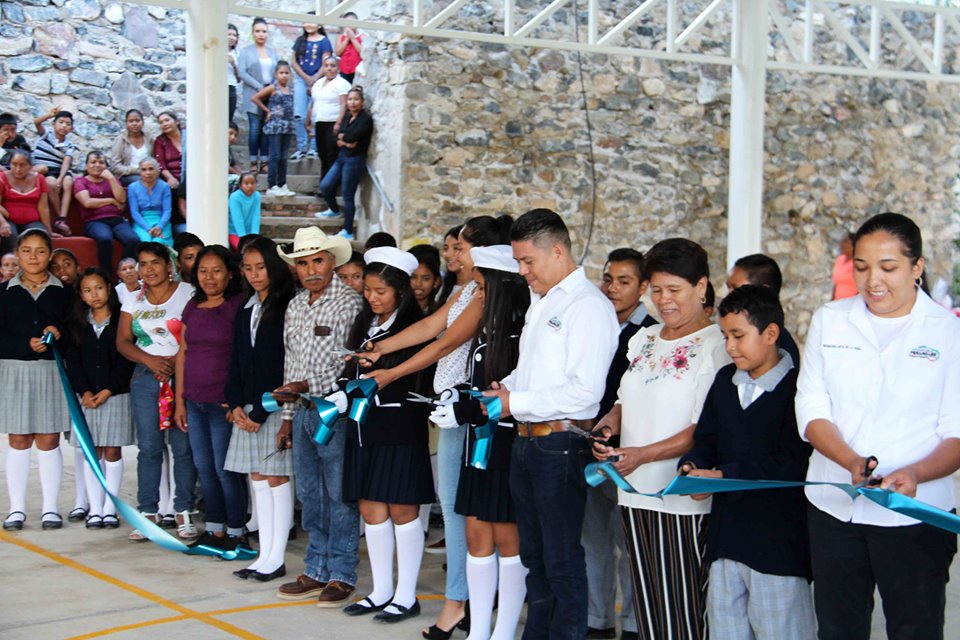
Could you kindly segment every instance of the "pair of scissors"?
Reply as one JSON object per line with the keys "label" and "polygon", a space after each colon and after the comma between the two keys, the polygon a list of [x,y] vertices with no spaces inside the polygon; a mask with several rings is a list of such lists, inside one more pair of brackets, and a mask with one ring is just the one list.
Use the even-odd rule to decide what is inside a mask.
{"label": "pair of scissors", "polygon": [[365,352],[348,349],[344,347],[334,348],[331,352],[338,357],[356,357]]}
{"label": "pair of scissors", "polygon": [[288,451],[290,449],[289,442],[289,436],[285,436],[281,442],[281,446],[263,458],[263,461],[267,461],[274,456],[280,453]]}
{"label": "pair of scissors", "polygon": [[454,391],[450,389],[444,389],[440,394],[432,396],[425,396],[409,390],[407,399],[409,402],[413,402],[429,404],[435,406],[440,406],[453,397]]}
{"label": "pair of scissors", "polygon": [[[876,470],[878,466],[878,459],[874,456],[871,455],[866,458],[862,475],[863,479],[852,486],[856,489],[881,485],[882,477],[872,477],[871,475],[872,471]],[[872,470],[870,465],[872,461],[874,465]]]}

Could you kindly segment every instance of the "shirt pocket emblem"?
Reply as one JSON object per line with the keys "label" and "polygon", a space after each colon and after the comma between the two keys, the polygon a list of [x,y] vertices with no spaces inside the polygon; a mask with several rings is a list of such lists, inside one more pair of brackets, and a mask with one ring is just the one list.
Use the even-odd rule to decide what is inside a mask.
{"label": "shirt pocket emblem", "polygon": [[562,324],[559,318],[553,315],[548,321],[546,325],[555,331],[560,331]]}
{"label": "shirt pocket emblem", "polygon": [[934,363],[940,359],[940,351],[934,348],[921,345],[910,350],[909,355],[910,358],[918,358],[927,360]]}

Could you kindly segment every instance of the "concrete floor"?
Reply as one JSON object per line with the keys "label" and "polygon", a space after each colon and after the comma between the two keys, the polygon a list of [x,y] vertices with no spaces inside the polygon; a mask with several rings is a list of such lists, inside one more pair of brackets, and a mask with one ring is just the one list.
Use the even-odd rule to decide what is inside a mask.
{"label": "concrete floor", "polygon": [[[13,534],[0,531],[0,620],[0,639],[71,639],[109,637],[119,640],[256,638],[335,637],[339,640],[371,640],[391,638],[420,638],[420,629],[433,622],[441,607],[444,576],[441,556],[425,554],[417,591],[423,612],[420,617],[390,626],[344,616],[338,609],[317,609],[313,602],[291,603],[278,600],[273,593],[283,579],[267,584],[236,579],[230,573],[243,564],[168,552],[150,543],[132,544],[125,539],[130,529],[123,523],[120,529],[87,531],[81,523],[68,523],[59,531],[41,531],[39,524],[40,495],[35,456],[28,495],[28,521],[24,531]],[[955,561],[947,596],[947,637],[960,626],[960,569]],[[67,450],[60,508],[65,517],[74,499],[74,475],[72,451]],[[123,498],[135,504],[135,447],[126,447]],[[306,536],[302,534],[287,549],[288,579],[294,579],[302,567]],[[370,580],[365,551],[362,547],[358,596],[369,590]],[[876,611],[873,638],[884,638],[882,616]],[[5,478],[0,474],[0,499],[6,504]],[[0,442],[0,468],[4,465],[7,441]],[[440,532],[431,531],[431,542]],[[460,631],[453,637],[464,638]]]}

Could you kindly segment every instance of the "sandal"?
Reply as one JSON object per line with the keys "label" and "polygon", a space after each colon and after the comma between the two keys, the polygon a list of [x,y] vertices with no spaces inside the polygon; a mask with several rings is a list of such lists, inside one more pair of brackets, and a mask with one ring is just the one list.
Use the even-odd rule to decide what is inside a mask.
{"label": "sandal", "polygon": [[[60,529],[63,525],[63,518],[59,513],[53,512],[46,512],[41,515],[42,530]],[[56,519],[51,518],[50,520],[43,519],[47,516],[52,516]]]}
{"label": "sandal", "polygon": [[86,518],[86,522],[85,527],[88,529],[102,529],[104,525],[103,524],[103,517],[95,514],[91,514]]}
{"label": "sandal", "polygon": [[[26,514],[21,511],[13,511],[8,514],[3,523],[3,530],[8,531],[19,531],[23,529],[23,525],[26,519]],[[22,516],[22,518],[10,520],[16,515]]]}
{"label": "sandal", "polygon": [[[147,536],[138,529],[134,529],[128,536],[128,540],[134,542],[142,542],[148,540]],[[145,518],[154,523],[158,523],[159,518],[158,514],[153,514],[141,513]]]}
{"label": "sandal", "polygon": [[65,237],[69,237],[73,235],[66,218],[64,217],[58,217],[52,224],[53,230],[59,233]]}
{"label": "sandal", "polygon": [[76,507],[68,513],[68,521],[73,522],[78,522],[82,521],[87,518],[88,514],[88,509],[81,507]]}
{"label": "sandal", "polygon": [[102,524],[103,528],[115,529],[119,528],[119,520],[117,515],[113,514],[107,514],[102,517]]}
{"label": "sandal", "polygon": [[177,527],[177,523],[174,514],[166,514],[162,515],[158,514],[158,520],[157,525],[164,529],[174,529]]}
{"label": "sandal", "polygon": [[182,511],[175,516],[178,524],[177,529],[177,534],[179,538],[186,540],[192,540],[198,537],[198,531],[195,525],[192,523],[189,511]]}

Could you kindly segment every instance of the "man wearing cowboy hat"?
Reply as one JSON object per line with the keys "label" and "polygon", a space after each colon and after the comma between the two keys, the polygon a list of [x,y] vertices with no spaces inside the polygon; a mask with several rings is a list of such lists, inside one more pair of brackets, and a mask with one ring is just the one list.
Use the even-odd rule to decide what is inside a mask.
{"label": "man wearing cowboy hat", "polygon": [[277,248],[281,257],[294,266],[303,289],[290,302],[285,315],[284,338],[285,349],[284,384],[273,392],[278,400],[284,401],[282,426],[278,438],[278,448],[292,439],[297,492],[302,505],[302,525],[309,535],[304,572],[296,581],[282,585],[277,594],[280,599],[299,600],[318,598],[318,607],[337,607],[346,604],[355,587],[358,558],[359,516],[356,505],[342,502],[344,431],[342,423],[328,445],[320,446],[312,440],[320,422],[316,409],[297,406],[298,394],[325,396],[336,390],[336,381],[345,364],[337,351],[346,343],[350,329],[362,306],[362,298],[336,276],[334,270],[349,260],[352,248],[345,238],[326,235],[315,226],[297,230],[291,252]]}

